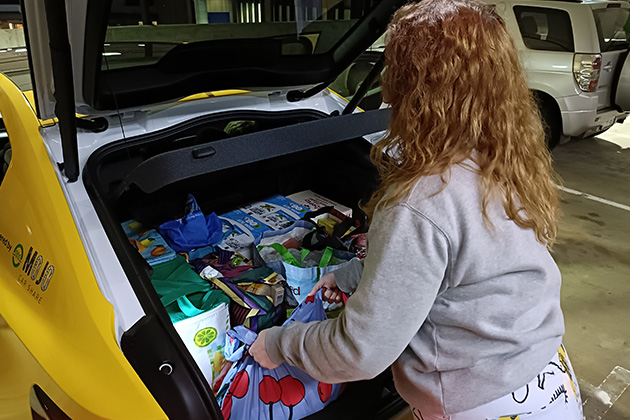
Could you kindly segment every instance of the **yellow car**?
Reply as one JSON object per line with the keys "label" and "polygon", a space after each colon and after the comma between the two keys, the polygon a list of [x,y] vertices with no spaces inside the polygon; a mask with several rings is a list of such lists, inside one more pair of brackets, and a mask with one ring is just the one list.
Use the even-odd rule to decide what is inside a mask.
{"label": "yellow car", "polygon": [[[387,127],[386,111],[354,112],[355,101],[347,102],[325,87],[384,31],[390,15],[403,1],[393,0],[357,2],[329,1],[296,8],[293,2],[247,3],[167,0],[134,2],[85,0],[23,0],[23,14],[34,95],[33,106],[10,79],[0,74],[0,303],[0,419],[222,419],[213,391],[173,326],[150,281],[150,269],[126,238],[120,224],[140,212],[159,212],[179,191],[193,192],[202,208],[218,213],[267,196],[313,189],[353,208],[376,184],[377,176],[368,159],[370,143],[363,137]],[[388,418],[403,406],[386,376],[350,387],[341,399],[311,418]]]}

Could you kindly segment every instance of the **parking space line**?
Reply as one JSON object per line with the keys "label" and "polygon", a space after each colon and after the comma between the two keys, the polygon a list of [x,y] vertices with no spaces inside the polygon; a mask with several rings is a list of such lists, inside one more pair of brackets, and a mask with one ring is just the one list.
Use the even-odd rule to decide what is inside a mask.
{"label": "parking space line", "polygon": [[583,399],[583,416],[584,420],[601,420],[624,392],[630,385],[630,371],[620,366],[616,366],[598,387],[585,383],[580,383]]}
{"label": "parking space line", "polygon": [[562,186],[557,187],[562,191],[578,196],[594,201],[598,202],[618,208],[630,212],[630,206],[622,204],[609,200],[579,191],[575,190]]}

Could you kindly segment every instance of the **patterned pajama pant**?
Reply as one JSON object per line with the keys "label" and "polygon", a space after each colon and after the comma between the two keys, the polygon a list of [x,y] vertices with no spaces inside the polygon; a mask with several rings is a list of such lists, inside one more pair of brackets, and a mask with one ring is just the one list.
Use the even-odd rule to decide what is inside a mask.
{"label": "patterned pajama pant", "polygon": [[476,408],[446,416],[427,413],[417,408],[412,408],[413,417],[418,420],[582,420],[582,403],[576,377],[565,349],[562,345],[558,352],[539,374],[528,384],[509,394]]}

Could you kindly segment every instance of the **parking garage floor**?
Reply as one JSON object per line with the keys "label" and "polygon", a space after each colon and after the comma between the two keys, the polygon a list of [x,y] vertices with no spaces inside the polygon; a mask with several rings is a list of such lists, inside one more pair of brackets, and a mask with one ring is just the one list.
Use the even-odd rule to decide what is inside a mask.
{"label": "parking garage floor", "polygon": [[[553,154],[555,168],[562,178],[562,217],[560,223],[559,241],[552,252],[563,275],[562,302],[566,327],[564,341],[579,380],[584,406],[585,420],[630,420],[630,296],[630,122],[618,124],[599,137],[569,142],[556,148]],[[401,414],[396,420],[409,420],[414,417],[408,411]]]}

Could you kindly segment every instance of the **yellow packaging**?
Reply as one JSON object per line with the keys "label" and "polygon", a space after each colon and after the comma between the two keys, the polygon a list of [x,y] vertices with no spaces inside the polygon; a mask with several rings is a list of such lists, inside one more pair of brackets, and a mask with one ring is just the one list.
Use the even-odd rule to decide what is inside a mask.
{"label": "yellow packaging", "polygon": [[239,287],[246,291],[257,295],[269,297],[273,303],[274,307],[280,305],[284,299],[284,289],[282,284],[278,283],[274,284],[256,283],[245,283],[243,284],[239,284]]}

